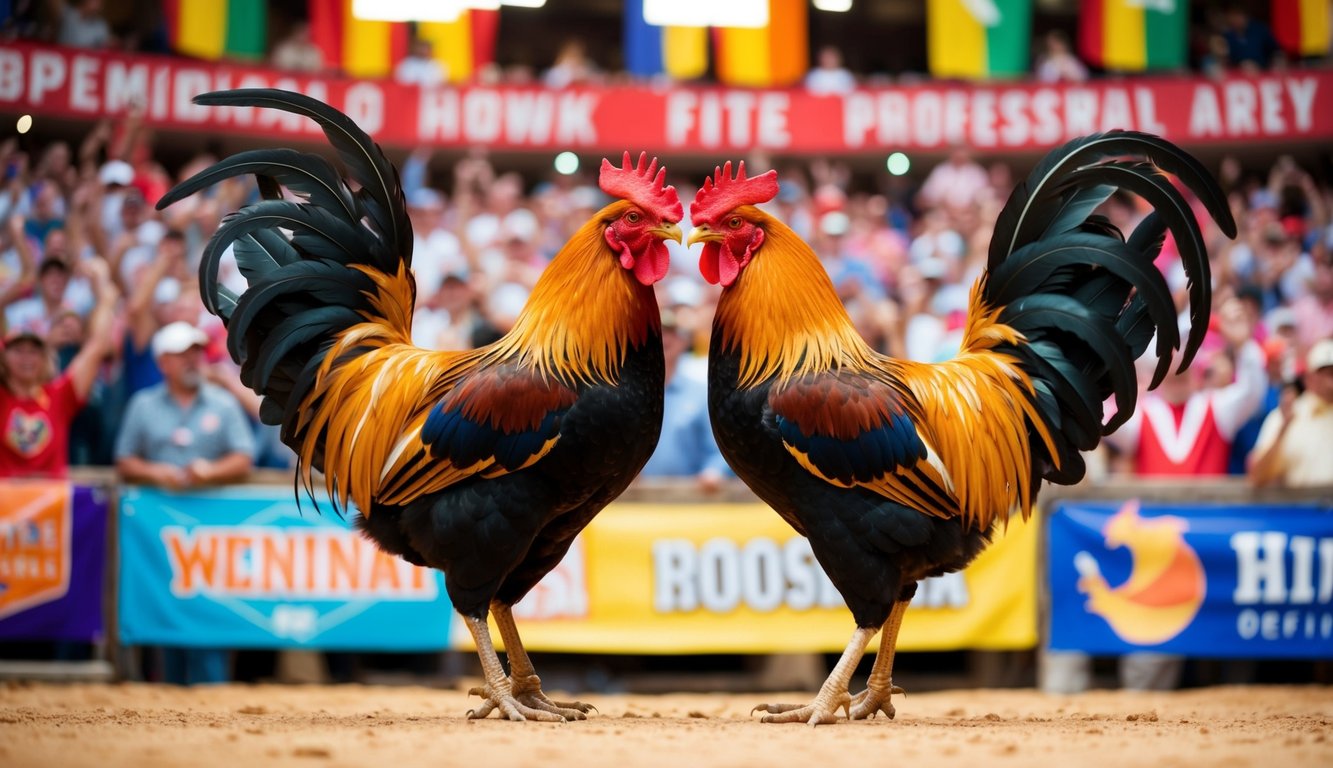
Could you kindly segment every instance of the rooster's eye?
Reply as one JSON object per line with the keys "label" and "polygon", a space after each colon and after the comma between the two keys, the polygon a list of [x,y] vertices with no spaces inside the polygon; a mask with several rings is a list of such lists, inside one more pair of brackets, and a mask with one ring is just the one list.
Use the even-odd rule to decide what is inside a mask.
{"label": "rooster's eye", "polygon": [[641,216],[638,212],[633,211],[626,213],[626,220],[632,224],[636,224],[641,220]]}
{"label": "rooster's eye", "polygon": [[728,222],[728,226],[733,229],[736,229],[740,227],[742,223],[742,218],[738,216],[733,216]]}

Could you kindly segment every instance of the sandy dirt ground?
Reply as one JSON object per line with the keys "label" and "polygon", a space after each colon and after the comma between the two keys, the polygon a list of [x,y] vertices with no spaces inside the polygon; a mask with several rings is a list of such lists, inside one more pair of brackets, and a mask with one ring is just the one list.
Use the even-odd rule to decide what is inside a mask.
{"label": "sandy dirt ground", "polygon": [[11,683],[0,685],[0,765],[11,766],[365,766],[666,766],[681,767],[915,764],[932,766],[1259,766],[1274,768],[1333,765],[1333,687],[1234,687],[1156,694],[1094,692],[1068,698],[1028,690],[975,690],[910,694],[897,702],[898,718],[819,726],[762,724],[748,714],[758,700],[799,700],[802,696],[664,695],[588,696],[601,710],[587,721],[562,724],[467,721],[462,714],[477,702],[460,691],[407,687],[333,686],[230,686],[190,690],[150,685],[70,685]]}

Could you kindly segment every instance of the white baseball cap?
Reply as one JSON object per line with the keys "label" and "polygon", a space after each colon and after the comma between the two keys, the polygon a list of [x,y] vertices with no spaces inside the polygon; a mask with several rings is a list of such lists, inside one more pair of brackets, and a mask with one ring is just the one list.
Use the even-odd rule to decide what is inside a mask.
{"label": "white baseball cap", "polygon": [[1325,339],[1318,342],[1311,347],[1307,356],[1307,371],[1312,372],[1317,371],[1325,367],[1333,366],[1333,339]]}
{"label": "white baseball cap", "polygon": [[133,167],[128,163],[122,160],[111,160],[102,165],[99,171],[99,180],[103,185],[118,184],[124,186],[130,185],[134,177]]}
{"label": "white baseball cap", "polygon": [[152,353],[155,358],[165,354],[179,354],[197,346],[206,346],[209,340],[206,334],[196,327],[185,321],[176,321],[165,326],[156,332],[151,343]]}

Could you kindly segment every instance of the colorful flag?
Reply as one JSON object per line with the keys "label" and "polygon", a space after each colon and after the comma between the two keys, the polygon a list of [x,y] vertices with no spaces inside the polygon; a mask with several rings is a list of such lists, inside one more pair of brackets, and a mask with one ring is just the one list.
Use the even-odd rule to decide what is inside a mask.
{"label": "colorful flag", "polygon": [[643,0],[626,0],[624,11],[623,45],[625,66],[631,74],[642,77],[665,74],[676,80],[690,80],[702,77],[708,72],[708,29],[703,27],[659,27],[646,23],[643,12]]}
{"label": "colorful flag", "polygon": [[1085,0],[1081,4],[1079,36],[1079,52],[1088,63],[1109,70],[1123,72],[1183,68],[1187,62],[1187,46],[1189,11],[1187,0]]}
{"label": "colorful flag", "polygon": [[931,74],[937,77],[977,79],[1023,76],[1029,69],[1032,8],[1030,0],[929,0],[927,9],[928,62]]}
{"label": "colorful flag", "polygon": [[420,38],[431,42],[434,56],[440,63],[450,82],[465,82],[472,79],[482,67],[494,60],[495,43],[500,12],[493,10],[464,10],[454,22],[393,22],[358,19],[352,13],[352,0],[308,0],[312,40],[323,51],[326,63],[355,78],[385,78],[391,76],[396,63],[406,56],[413,32]]}
{"label": "colorful flag", "polygon": [[769,0],[769,25],[762,28],[719,28],[714,30],[714,42],[716,50],[716,74],[719,81],[728,85],[754,87],[786,86],[798,83],[806,74],[809,64],[808,13],[806,0]]}
{"label": "colorful flag", "polygon": [[1285,52],[1296,58],[1325,56],[1330,52],[1330,6],[1328,0],[1272,0],[1272,25],[1276,39]]}
{"label": "colorful flag", "polygon": [[177,53],[202,59],[215,60],[223,57],[254,60],[262,59],[266,54],[267,0],[218,0],[207,2],[200,0],[164,0],[163,6],[170,47]]}
{"label": "colorful flag", "polygon": [[499,12],[494,10],[474,10],[464,11],[455,22],[424,22],[416,24],[418,37],[432,41],[434,56],[441,64],[449,81],[458,83],[470,81],[479,74],[481,70],[495,60],[495,50],[499,19]]}

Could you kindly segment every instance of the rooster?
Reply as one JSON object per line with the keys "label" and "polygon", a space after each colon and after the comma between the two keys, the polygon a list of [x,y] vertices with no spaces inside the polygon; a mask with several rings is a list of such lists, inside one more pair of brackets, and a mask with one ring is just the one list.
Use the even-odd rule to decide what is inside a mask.
{"label": "rooster", "polygon": [[[377,546],[414,564],[443,570],[447,592],[475,640],[485,678],[484,703],[467,716],[480,719],[496,709],[513,721],[583,719],[590,705],[547,699],[519,637],[510,608],[562,559],[574,538],[605,505],[622,493],[656,448],[663,414],[664,366],[660,317],[652,285],[668,273],[667,239],[680,240],[681,203],[656,160],[601,164],[600,187],[614,199],[576,232],[543,272],[511,331],[491,345],[468,351],[431,351],[410,344],[416,287],[410,268],[412,233],[397,172],[373,142],[349,118],[317,100],[295,93],[258,89],[205,93],[194,100],[203,105],[268,107],[304,115],[319,123],[356,184],[355,190],[325,158],[284,148],[241,152],[180,184],[159,202],[160,208],[227,177],[254,173],[263,199],[228,217],[207,244],[200,267],[200,289],[208,309],[223,319],[242,381],[262,396],[261,419],[281,426],[281,439],[298,454],[297,480],[313,498],[313,471],[323,472],[328,496],[340,513],[351,502],[359,512],[358,526]],[[249,288],[238,296],[217,281],[218,260],[230,245]],[[506,677],[490,637],[487,614],[494,615],[512,668]],[[300,200],[283,199],[283,186]]]}
{"label": "rooster", "polygon": [[[1081,455],[1132,414],[1137,393],[1134,362],[1155,335],[1159,363],[1149,386],[1160,384],[1181,344],[1175,308],[1165,280],[1153,264],[1168,228],[1175,237],[1190,283],[1190,328],[1179,363],[1187,367],[1205,333],[1211,302],[1207,253],[1191,209],[1164,170],[1195,191],[1227,236],[1235,237],[1235,225],[1220,189],[1197,161],[1169,143],[1145,134],[1115,131],[1072,141],[1048,155],[1014,191],[995,223],[986,272],[973,285],[961,353],[953,360],[932,366],[877,354],[857,333],[818,257],[789,227],[754,206],[771,200],[779,188],[773,171],[752,178],[728,164],[706,180],[691,207],[692,243],[704,242],[699,268],[706,280],[724,287],[715,314],[709,359],[709,406],[716,441],[736,473],[811,544],[814,554],[848,604],[858,628],[812,704],[760,704],[766,722],[831,723],[841,708],[852,719],[894,714],[892,666],[898,629],[919,580],[963,568],[988,544],[993,528],[1016,511],[1028,517],[1042,481],[1077,483],[1085,469]],[[1142,196],[1155,210],[1126,238],[1094,209],[1120,187]],[[884,634],[865,690],[852,698],[848,683],[869,642],[882,628]],[[1108,421],[1102,409],[1108,397],[1118,408]]]}

